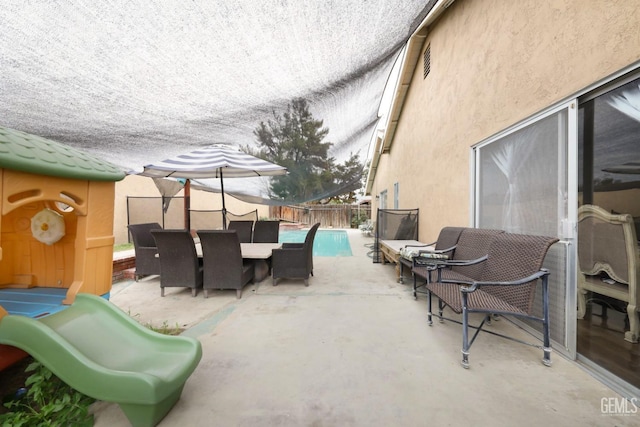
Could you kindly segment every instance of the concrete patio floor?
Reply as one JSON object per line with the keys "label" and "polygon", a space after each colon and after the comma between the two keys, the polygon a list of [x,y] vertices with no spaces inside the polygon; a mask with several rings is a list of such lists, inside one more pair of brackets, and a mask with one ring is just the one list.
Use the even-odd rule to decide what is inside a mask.
{"label": "concrete patio floor", "polygon": [[[640,423],[640,414],[620,415],[603,414],[601,400],[621,397],[596,379],[575,363],[554,352],[550,369],[541,364],[542,350],[482,333],[471,348],[469,371],[460,366],[461,325],[451,323],[426,325],[426,299],[413,300],[410,284],[397,284],[393,266],[372,263],[365,245],[374,241],[357,230],[348,230],[353,257],[314,257],[314,276],[306,288],[302,281],[282,280],[273,288],[270,279],[246,287],[239,301],[233,290],[212,292],[206,300],[201,292],[195,299],[187,289],[167,288],[165,297],[161,299],[158,277],[115,283],[110,300],[143,323],[185,327],[184,335],[199,339],[203,348],[203,359],[186,384],[181,398],[159,426],[347,426],[631,426]],[[127,419],[117,405],[100,401],[95,407],[96,426],[128,426]],[[512,324],[494,321],[494,328],[521,334]]]}

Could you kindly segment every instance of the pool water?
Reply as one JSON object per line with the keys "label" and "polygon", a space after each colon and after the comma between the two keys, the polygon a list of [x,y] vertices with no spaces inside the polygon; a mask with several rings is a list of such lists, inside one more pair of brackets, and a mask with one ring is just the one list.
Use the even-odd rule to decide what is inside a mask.
{"label": "pool water", "polygon": [[[339,257],[352,256],[352,253],[346,230],[318,230],[315,237],[313,247],[313,256]],[[282,230],[279,234],[279,243],[303,243],[307,234],[308,230]]]}

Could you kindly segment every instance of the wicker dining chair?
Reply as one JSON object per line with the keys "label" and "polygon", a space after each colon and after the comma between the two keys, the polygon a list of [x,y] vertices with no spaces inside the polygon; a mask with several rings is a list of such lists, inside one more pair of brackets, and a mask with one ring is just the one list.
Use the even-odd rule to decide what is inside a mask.
{"label": "wicker dining chair", "polygon": [[304,243],[283,243],[282,248],[273,250],[272,255],[272,271],[273,285],[276,286],[278,278],[295,278],[304,280],[305,286],[309,286],[309,276],[313,276],[313,245],[316,233],[321,223],[317,223],[311,227],[306,236]]}
{"label": "wicker dining chair", "polygon": [[135,280],[137,281],[140,277],[148,275],[156,275],[160,274],[160,263],[157,255],[158,251],[156,243],[151,233],[151,230],[158,229],[163,229],[159,223],[143,223],[139,224],[130,224],[128,227],[134,246],[135,260]]}
{"label": "wicker dining chair", "polygon": [[204,296],[208,299],[208,289],[235,289],[237,298],[241,298],[243,289],[254,277],[254,264],[249,260],[243,261],[238,233],[234,230],[197,230],[202,247],[203,259],[203,282]]}
{"label": "wicker dining chair", "polygon": [[279,239],[279,230],[280,220],[260,220],[255,222],[253,233],[253,243],[278,243]]}
{"label": "wicker dining chair", "polygon": [[184,287],[191,288],[193,297],[197,296],[197,290],[203,288],[203,270],[198,258],[193,238],[188,230],[152,230],[151,232],[157,244],[160,263],[160,276],[161,296],[164,296],[165,287]]}
{"label": "wicker dining chair", "polygon": [[227,230],[236,230],[240,243],[251,243],[252,241],[253,229],[254,221],[248,220],[233,220],[228,222]]}

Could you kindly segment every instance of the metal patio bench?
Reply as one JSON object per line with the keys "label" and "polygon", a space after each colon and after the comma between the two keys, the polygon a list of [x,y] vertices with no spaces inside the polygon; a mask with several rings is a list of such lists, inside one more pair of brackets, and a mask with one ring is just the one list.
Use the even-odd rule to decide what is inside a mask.
{"label": "metal patio bench", "polygon": [[[548,270],[541,268],[550,246],[559,240],[554,237],[538,236],[509,233],[500,233],[489,237],[492,241],[486,254],[474,260],[465,261],[459,258],[463,238],[466,231],[461,234],[454,260],[441,260],[436,268],[436,280],[427,274],[428,317],[429,325],[432,325],[432,295],[439,297],[437,318],[462,324],[462,367],[469,368],[469,350],[481,330],[492,334],[543,349],[543,363],[547,366],[551,365],[550,355],[551,351],[549,321]],[[490,324],[493,315],[510,316],[542,322],[543,346],[536,345],[483,328],[486,323]],[[542,317],[536,315],[533,310],[535,293],[539,282],[542,288]],[[478,327],[469,325],[469,313],[485,313],[484,318]],[[462,315],[462,320],[444,317],[443,311],[446,306],[454,312]],[[469,340],[468,328],[477,329]],[[460,274],[459,268],[471,269]]]}

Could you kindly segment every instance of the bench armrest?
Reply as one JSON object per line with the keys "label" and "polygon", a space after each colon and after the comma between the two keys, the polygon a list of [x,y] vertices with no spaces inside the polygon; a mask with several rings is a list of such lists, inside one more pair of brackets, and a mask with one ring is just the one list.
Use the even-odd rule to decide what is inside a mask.
{"label": "bench armrest", "polygon": [[456,259],[443,260],[442,264],[443,265],[438,267],[442,268],[440,267],[453,266],[468,266],[478,264],[487,260],[488,259],[488,255],[484,255],[484,256],[471,260],[454,260]]}
{"label": "bench armrest", "polygon": [[417,264],[420,266],[431,265],[435,268],[441,268],[457,266],[465,266],[474,265],[487,260],[489,255],[485,255],[481,257],[473,260],[442,259],[434,258],[417,256],[413,258],[414,267],[420,260],[424,264]]}
{"label": "bench armrest", "polygon": [[421,247],[436,246],[434,245],[438,242],[432,242],[432,243],[416,245],[405,245],[404,248],[415,247]]}
{"label": "bench armrest", "polygon": [[527,284],[533,281],[549,275],[549,271],[546,269],[542,269],[529,276],[512,281],[500,282],[489,282],[473,281],[469,287],[462,287],[461,290],[463,292],[469,293],[473,292],[479,288],[483,286],[515,286]]}
{"label": "bench armrest", "polygon": [[449,248],[435,250],[423,251],[419,251],[418,256],[421,256],[421,254],[427,254],[431,253],[436,254],[445,254],[453,251],[456,249],[457,245],[455,245]]}

